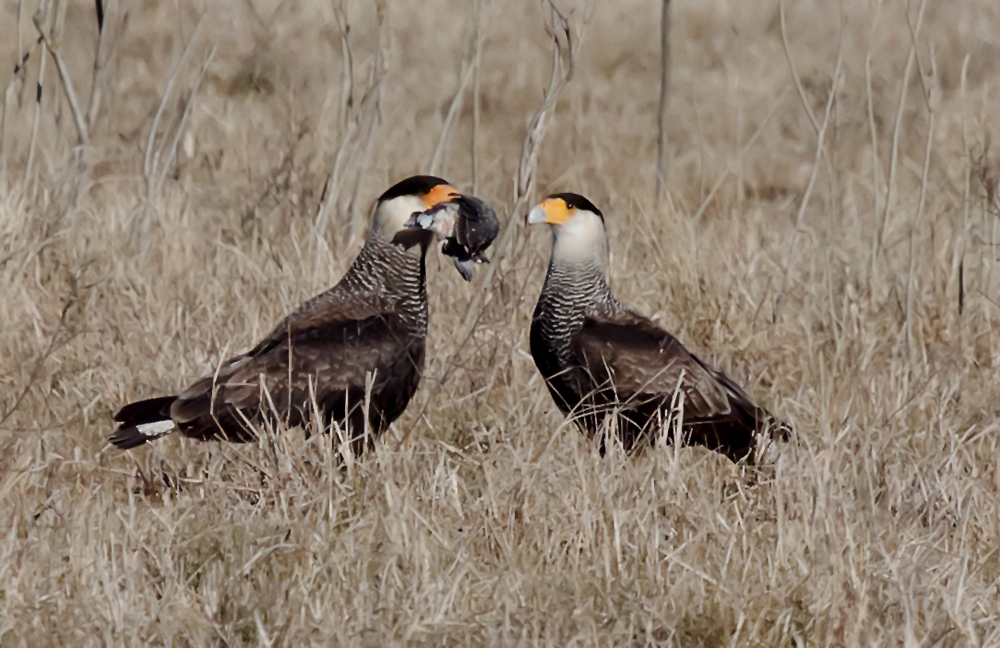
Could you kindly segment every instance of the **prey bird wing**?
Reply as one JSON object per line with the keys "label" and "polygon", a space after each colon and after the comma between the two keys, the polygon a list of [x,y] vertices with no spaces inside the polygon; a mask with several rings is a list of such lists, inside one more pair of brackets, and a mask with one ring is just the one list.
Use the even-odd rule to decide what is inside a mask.
{"label": "prey bird wing", "polygon": [[494,210],[482,200],[472,196],[463,196],[456,200],[459,210],[459,216],[456,223],[454,237],[456,244],[470,257],[477,262],[483,263],[488,261],[483,252],[492,244],[499,232],[499,221]]}
{"label": "prey bird wing", "polygon": [[429,230],[441,241],[441,252],[446,255],[452,257],[456,268],[466,281],[471,281],[473,264],[490,262],[485,252],[499,233],[499,221],[494,210],[479,198],[462,195],[449,202],[426,212],[413,214],[404,229],[396,235],[395,241],[405,245],[414,231]]}

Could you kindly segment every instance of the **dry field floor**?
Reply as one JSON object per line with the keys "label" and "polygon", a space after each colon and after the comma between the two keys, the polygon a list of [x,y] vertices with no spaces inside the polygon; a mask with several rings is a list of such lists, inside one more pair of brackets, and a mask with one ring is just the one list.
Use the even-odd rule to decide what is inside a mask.
{"label": "dry field floor", "polygon": [[[426,376],[410,408],[372,453],[345,463],[326,437],[268,433],[258,445],[234,446],[172,438],[126,453],[108,446],[112,412],[131,399],[173,392],[255,342],[299,302],[335,283],[360,246],[374,198],[395,179],[433,169],[517,222],[516,179],[525,132],[545,93],[554,59],[547,6],[535,0],[107,1],[100,46],[93,1],[51,0],[41,21],[55,52],[38,45],[34,0],[0,2],[0,75],[4,112],[0,142],[0,646],[170,645],[981,646],[1000,645],[1000,231],[1000,150],[989,145],[1000,123],[1000,4],[994,0],[793,0],[673,2],[668,182],[660,200],[655,195],[660,66],[660,3],[653,0],[558,1],[573,29],[574,73],[555,103],[540,150],[531,202],[554,190],[584,193],[607,212],[616,293],[743,383],[755,399],[796,426],[796,442],[773,448],[764,467],[737,466],[702,449],[659,447],[635,459],[598,450],[558,414],[528,355],[527,331],[548,258],[548,233],[514,222],[496,273],[466,285],[448,264],[430,256],[431,328]],[[466,316],[479,322],[470,337],[461,334]]]}

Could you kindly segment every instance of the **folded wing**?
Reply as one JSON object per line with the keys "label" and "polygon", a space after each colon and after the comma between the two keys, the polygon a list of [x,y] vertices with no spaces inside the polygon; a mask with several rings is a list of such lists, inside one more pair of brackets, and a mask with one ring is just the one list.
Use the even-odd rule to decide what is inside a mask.
{"label": "folded wing", "polygon": [[582,327],[573,337],[572,346],[577,364],[585,369],[584,390],[589,390],[591,406],[598,411],[618,409],[627,429],[619,431],[626,447],[631,447],[641,435],[653,433],[654,424],[666,422],[673,407],[683,412],[683,428],[692,441],[723,452],[735,460],[747,455],[755,443],[754,435],[772,421],[770,414],[753,404],[743,390],[724,374],[708,365],[692,354],[674,337],[645,318],[632,313],[608,318],[586,318]]}

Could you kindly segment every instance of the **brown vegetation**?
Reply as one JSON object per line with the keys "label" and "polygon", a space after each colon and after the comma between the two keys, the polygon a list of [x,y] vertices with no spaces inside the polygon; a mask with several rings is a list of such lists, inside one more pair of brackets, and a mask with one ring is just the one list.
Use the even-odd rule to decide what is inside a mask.
{"label": "brown vegetation", "polygon": [[[93,71],[97,24],[91,2],[53,3],[40,108],[34,94],[43,58],[29,1],[0,4],[0,69],[9,74],[24,51],[31,55],[6,88],[0,183],[0,645],[760,645],[996,645],[1000,640],[1000,455],[998,155],[989,143],[1000,120],[1000,5],[995,0],[876,2],[771,2],[673,2],[668,194],[655,201],[661,2],[633,0],[561,6],[575,31],[578,57],[541,142],[535,192],[578,190],[609,216],[615,292],[742,383],[756,400],[795,426],[798,443],[776,447],[769,467],[756,472],[699,449],[661,448],[635,459],[598,450],[558,414],[526,352],[529,318],[544,273],[548,236],[515,225],[502,263],[467,286],[448,264],[431,260],[429,366],[418,396],[373,454],[341,467],[328,439],[292,431],[247,447],[169,439],[126,454],[109,447],[110,413],[130,399],[172,392],[262,337],[289,309],[336,281],[359,248],[372,201],[390,182],[440,163],[440,173],[465,191],[474,189],[510,220],[524,130],[542,101],[553,61],[543,6],[535,0],[482,0],[479,57],[472,1],[185,3],[123,0],[107,4],[99,70]],[[75,116],[52,60],[58,52],[79,99]],[[471,302],[478,325],[468,340],[461,332]],[[453,127],[436,157],[444,123]],[[467,93],[448,119],[457,89]]]}

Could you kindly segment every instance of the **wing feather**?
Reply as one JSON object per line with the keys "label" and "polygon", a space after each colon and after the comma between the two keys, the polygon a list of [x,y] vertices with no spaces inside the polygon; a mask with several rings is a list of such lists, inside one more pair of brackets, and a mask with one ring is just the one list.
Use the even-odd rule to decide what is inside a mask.
{"label": "wing feather", "polygon": [[679,388],[685,400],[685,419],[707,419],[730,416],[732,409],[727,386],[718,379],[720,374],[693,355],[674,337],[645,318],[634,314],[611,318],[588,318],[573,339],[573,351],[594,382],[594,389],[606,392],[620,403],[643,404],[657,401],[669,404]]}
{"label": "wing feather", "polygon": [[[213,375],[202,378],[180,394],[170,407],[170,414],[185,435],[201,438],[225,438],[247,441],[244,418],[254,421],[274,408],[283,413],[293,426],[300,420],[299,411],[307,411],[313,393],[319,405],[341,416],[349,394],[364,393],[368,373],[374,368],[387,367],[407,357],[406,348],[412,341],[401,338],[377,300],[348,302],[331,293],[324,293],[303,304],[248,353],[230,358]],[[391,377],[375,375],[376,384]]]}

